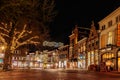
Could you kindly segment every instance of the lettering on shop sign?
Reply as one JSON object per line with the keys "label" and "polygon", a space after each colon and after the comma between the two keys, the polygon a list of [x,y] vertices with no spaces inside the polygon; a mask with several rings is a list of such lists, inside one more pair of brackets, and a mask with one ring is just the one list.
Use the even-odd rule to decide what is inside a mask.
{"label": "lettering on shop sign", "polygon": [[59,47],[65,45],[61,42],[54,42],[44,41],[43,44],[43,46],[55,47]]}

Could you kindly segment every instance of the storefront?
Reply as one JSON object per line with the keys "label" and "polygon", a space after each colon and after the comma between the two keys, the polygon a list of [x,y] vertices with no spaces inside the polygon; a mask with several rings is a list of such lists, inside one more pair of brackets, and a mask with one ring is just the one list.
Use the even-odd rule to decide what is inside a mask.
{"label": "storefront", "polygon": [[84,54],[80,54],[78,58],[78,68],[82,68],[83,70],[85,67],[85,63],[86,65],[85,60],[85,55]]}
{"label": "storefront", "polygon": [[103,54],[102,57],[102,62],[105,62],[105,66],[108,67],[109,67],[114,70],[115,68],[115,61],[116,61],[115,57],[115,53],[109,52],[107,52]]}
{"label": "storefront", "polygon": [[95,64],[95,55],[94,51],[91,51],[87,53],[87,66],[91,66],[89,65]]}
{"label": "storefront", "polygon": [[67,68],[67,61],[65,60],[63,61],[59,61],[59,68]]}

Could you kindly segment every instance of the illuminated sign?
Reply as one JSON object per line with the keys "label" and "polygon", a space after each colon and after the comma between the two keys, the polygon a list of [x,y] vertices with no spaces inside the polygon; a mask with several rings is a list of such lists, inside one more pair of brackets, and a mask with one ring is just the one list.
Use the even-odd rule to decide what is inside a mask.
{"label": "illuminated sign", "polygon": [[117,27],[117,46],[120,46],[120,22]]}
{"label": "illuminated sign", "polygon": [[59,47],[65,45],[61,42],[52,42],[44,41],[43,44],[43,46],[55,47]]}

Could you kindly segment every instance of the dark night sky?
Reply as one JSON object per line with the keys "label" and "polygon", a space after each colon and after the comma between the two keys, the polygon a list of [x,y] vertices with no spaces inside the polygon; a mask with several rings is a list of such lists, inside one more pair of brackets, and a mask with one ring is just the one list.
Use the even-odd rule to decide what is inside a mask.
{"label": "dark night sky", "polygon": [[85,27],[90,28],[91,21],[94,20],[96,26],[97,24],[98,26],[98,22],[109,14],[113,11],[120,6],[120,0],[56,0],[56,9],[58,12],[57,16],[56,17],[53,22],[52,22],[50,27],[51,31],[51,36],[53,40],[53,41],[62,42],[65,44],[69,44],[69,37],[67,37],[71,34],[73,27],[74,29],[75,24],[76,24],[81,27]]}

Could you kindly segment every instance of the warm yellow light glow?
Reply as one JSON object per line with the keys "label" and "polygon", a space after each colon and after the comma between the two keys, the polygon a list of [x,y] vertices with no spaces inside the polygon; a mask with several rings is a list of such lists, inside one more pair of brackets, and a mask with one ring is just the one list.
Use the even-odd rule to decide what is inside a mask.
{"label": "warm yellow light glow", "polygon": [[2,46],[1,49],[4,50],[5,48],[6,47]]}
{"label": "warm yellow light glow", "polygon": [[113,63],[111,61],[107,61],[106,64],[108,66],[109,66]]}

